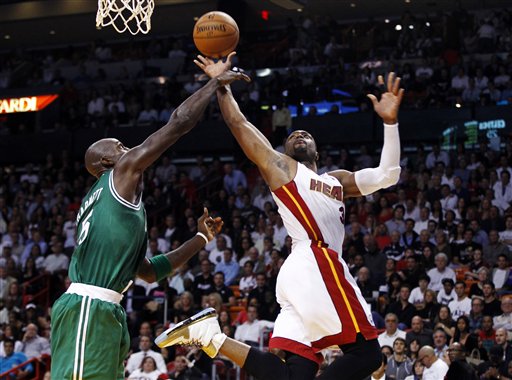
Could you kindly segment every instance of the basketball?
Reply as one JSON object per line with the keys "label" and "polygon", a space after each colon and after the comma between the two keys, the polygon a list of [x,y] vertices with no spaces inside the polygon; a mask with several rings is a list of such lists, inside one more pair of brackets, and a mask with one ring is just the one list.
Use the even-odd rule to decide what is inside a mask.
{"label": "basketball", "polygon": [[239,29],[234,19],[226,13],[217,11],[213,11],[205,14],[198,19],[194,27],[193,34],[194,43],[198,50],[206,57],[217,58],[225,57],[235,49],[239,41]]}

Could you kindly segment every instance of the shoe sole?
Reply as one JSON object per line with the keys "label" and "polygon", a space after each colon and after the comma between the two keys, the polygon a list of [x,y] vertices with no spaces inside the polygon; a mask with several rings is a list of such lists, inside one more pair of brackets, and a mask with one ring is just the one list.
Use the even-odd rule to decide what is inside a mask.
{"label": "shoe sole", "polygon": [[[210,307],[200,312],[185,320],[180,322],[173,327],[168,329],[157,337],[155,340],[156,345],[161,348],[169,346],[174,345],[172,342],[177,340],[178,338],[182,336],[188,339],[188,332],[184,332],[183,330],[188,329],[189,325],[195,324],[209,318],[214,318],[218,316],[215,309]],[[211,357],[215,357],[216,349],[211,342],[207,347],[201,347],[203,351],[204,351]]]}

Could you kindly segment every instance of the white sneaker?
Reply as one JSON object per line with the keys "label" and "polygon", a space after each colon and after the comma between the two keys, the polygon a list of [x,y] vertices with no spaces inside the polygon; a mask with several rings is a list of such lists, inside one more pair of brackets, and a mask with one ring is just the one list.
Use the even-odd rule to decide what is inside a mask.
{"label": "white sneaker", "polygon": [[[220,347],[225,339],[225,335],[221,333],[220,327],[217,320],[217,314],[214,308],[208,308],[166,330],[155,339],[155,342],[159,348],[175,345],[194,345],[198,346],[212,358],[216,356]],[[215,342],[211,340],[217,335]]]}

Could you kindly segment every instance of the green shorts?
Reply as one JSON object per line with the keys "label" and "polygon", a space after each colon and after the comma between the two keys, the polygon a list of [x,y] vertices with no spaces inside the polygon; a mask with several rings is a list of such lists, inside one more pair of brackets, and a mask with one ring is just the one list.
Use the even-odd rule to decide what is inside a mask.
{"label": "green shorts", "polygon": [[52,355],[51,370],[51,379],[68,380],[120,380],[125,378],[123,364],[129,349],[130,341],[124,309],[118,304],[75,294],[65,293],[54,303],[51,318],[52,331],[51,336],[51,351]]}

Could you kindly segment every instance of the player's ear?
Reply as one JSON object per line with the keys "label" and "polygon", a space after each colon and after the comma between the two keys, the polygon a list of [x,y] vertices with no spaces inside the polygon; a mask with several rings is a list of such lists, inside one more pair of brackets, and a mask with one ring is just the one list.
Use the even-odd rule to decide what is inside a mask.
{"label": "player's ear", "polygon": [[317,151],[315,154],[315,161],[319,161],[319,154]]}

